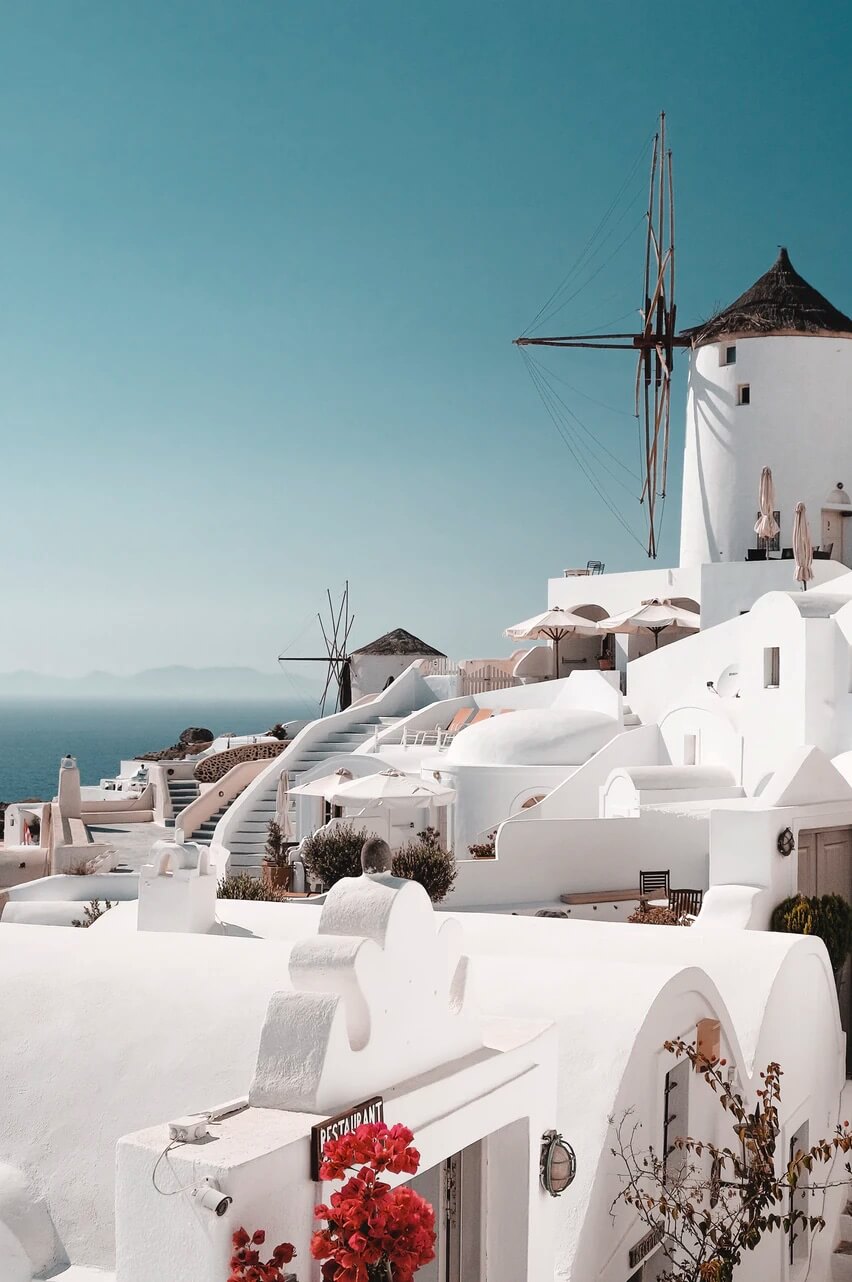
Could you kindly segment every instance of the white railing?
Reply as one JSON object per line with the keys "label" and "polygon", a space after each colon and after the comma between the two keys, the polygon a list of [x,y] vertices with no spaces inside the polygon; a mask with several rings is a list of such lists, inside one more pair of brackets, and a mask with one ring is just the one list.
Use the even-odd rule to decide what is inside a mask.
{"label": "white railing", "polygon": [[[310,722],[286,746],[283,752],[271,760],[264,763],[264,768],[241,793],[219,822],[211,846],[228,851],[231,837],[252,814],[257,798],[282,771],[290,771],[302,758],[302,753],[316,744],[325,743],[332,735],[364,720],[364,706],[361,704]],[[413,662],[392,684],[371,699],[370,715],[377,718],[381,716],[400,717],[435,701],[434,693],[423,680],[417,664]]]}
{"label": "white railing", "polygon": [[233,801],[268,765],[270,758],[265,757],[239,762],[217,781],[209,786],[192,802],[187,805],[175,818],[175,840],[178,845],[191,840],[194,833],[226,803]]}
{"label": "white railing", "polygon": [[457,697],[480,694],[493,690],[513,688],[520,684],[507,667],[498,662],[457,661],[441,656],[420,660],[420,669],[424,676],[452,676],[457,678]]}

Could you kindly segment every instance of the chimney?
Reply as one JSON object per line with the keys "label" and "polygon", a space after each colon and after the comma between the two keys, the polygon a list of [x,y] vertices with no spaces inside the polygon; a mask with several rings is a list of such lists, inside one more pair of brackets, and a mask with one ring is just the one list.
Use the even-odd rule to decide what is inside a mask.
{"label": "chimney", "polygon": [[159,840],[152,848],[153,862],[140,869],[137,930],[196,933],[207,933],[215,923],[217,879],[215,868],[210,865],[208,848],[193,843],[175,844]]}

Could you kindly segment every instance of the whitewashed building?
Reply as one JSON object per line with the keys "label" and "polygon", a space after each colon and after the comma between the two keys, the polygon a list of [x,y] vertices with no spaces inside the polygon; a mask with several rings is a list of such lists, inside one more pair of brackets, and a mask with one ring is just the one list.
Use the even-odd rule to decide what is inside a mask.
{"label": "whitewashed building", "polygon": [[[312,1126],[359,1101],[381,1097],[385,1118],[411,1126],[423,1159],[414,1185],[437,1207],[437,1259],[417,1275],[425,1282],[615,1282],[656,1277],[665,1260],[630,1212],[609,1213],[618,1185],[611,1121],[630,1111],[657,1149],[675,1132],[723,1136],[726,1120],[697,1075],[684,1072],[661,1047],[669,1036],[705,1037],[749,1099],[766,1061],[780,1059],[785,1066],[783,1137],[831,1134],[843,1079],[843,1045],[828,959],[819,941],[741,931],[717,933],[435,913],[421,887],[382,875],[338,883],[322,909],[208,899],[208,917],[196,913],[193,930],[176,929],[189,895],[198,911],[211,875],[201,862],[191,878],[159,865],[143,883],[140,902],[116,906],[87,931],[11,926],[0,932],[0,1001],[7,1033],[0,1044],[0,1076],[17,1084],[0,1098],[0,1277],[9,1282],[50,1276],[73,1282],[222,1282],[235,1227],[265,1228],[269,1241],[290,1240],[298,1249],[292,1272],[304,1282],[315,1276],[307,1255],[314,1203],[330,1191],[313,1183],[310,1154]],[[796,1278],[801,1244],[789,1266],[789,1242],[776,1235],[748,1260],[743,1282]],[[576,1155],[576,1177],[559,1198],[547,1196],[539,1165],[553,1129]],[[840,1190],[826,1208],[832,1229],[803,1243],[823,1277],[836,1235]],[[175,1139],[175,1126],[201,1123],[199,1139]],[[670,1115],[674,1086],[679,1090],[677,1122]]]}

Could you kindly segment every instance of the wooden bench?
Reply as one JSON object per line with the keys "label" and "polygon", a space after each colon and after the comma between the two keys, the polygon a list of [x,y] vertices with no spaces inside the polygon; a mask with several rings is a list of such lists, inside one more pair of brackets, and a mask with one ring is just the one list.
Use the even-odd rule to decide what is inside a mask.
{"label": "wooden bench", "polygon": [[599,903],[612,903],[641,900],[639,888],[631,889],[606,890],[568,893],[560,895],[560,902],[571,905],[585,905]]}

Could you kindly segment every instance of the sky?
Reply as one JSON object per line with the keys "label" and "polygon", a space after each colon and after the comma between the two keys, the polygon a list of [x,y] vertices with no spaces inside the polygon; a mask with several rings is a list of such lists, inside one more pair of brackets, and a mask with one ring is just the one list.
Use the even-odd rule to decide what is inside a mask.
{"label": "sky", "polygon": [[[852,310],[852,257],[849,253],[852,15],[842,2],[667,5],[658,24],[639,3],[369,2],[54,0],[39,6],[7,0],[0,9],[0,298],[0,411],[5,419],[0,517],[5,625],[0,633],[0,672],[24,667],[63,675],[174,664],[274,666],[278,652],[316,647],[315,612],[350,579],[356,645],[401,625],[454,657],[509,653],[502,629],[546,606],[546,579],[595,557],[612,569],[641,567],[642,511],[636,502],[632,356],[625,352],[550,352],[540,355],[576,420],[573,453],[551,422],[513,342],[578,259],[617,193],[616,212],[572,277],[555,332],[630,324],[641,302],[643,208],[650,140],[661,107],[667,114],[677,194],[677,316],[693,324],[750,286],[786,243],[795,266],[841,309]],[[676,563],[685,365],[680,361],[673,404],[672,472],[660,562]],[[608,507],[576,461],[579,443],[603,489]]]}

